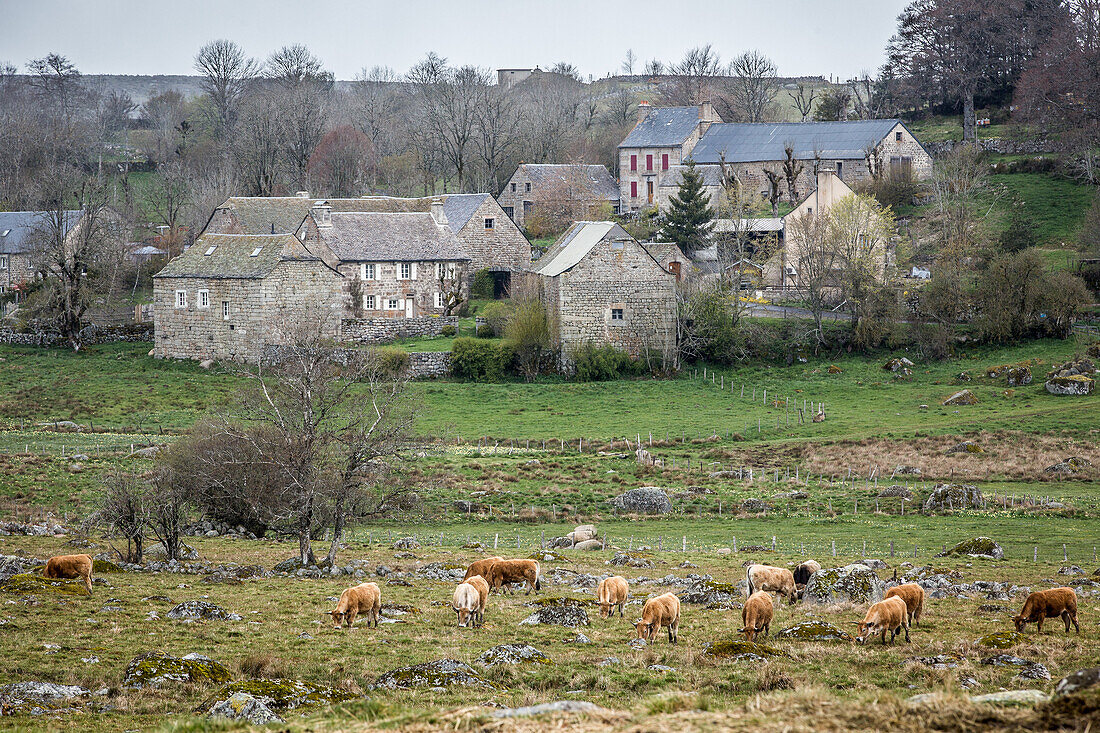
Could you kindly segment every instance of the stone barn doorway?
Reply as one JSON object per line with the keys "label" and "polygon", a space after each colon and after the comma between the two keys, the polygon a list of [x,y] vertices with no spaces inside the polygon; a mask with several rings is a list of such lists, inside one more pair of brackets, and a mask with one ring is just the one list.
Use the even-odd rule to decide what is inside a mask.
{"label": "stone barn doorway", "polygon": [[493,280],[493,298],[498,300],[510,297],[511,283],[511,273],[507,271],[491,271],[490,274]]}

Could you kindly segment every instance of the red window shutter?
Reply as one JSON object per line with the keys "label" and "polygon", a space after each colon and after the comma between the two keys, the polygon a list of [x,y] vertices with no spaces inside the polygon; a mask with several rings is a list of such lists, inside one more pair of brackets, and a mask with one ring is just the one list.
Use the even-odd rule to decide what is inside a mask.
{"label": "red window shutter", "polygon": [[646,159],[646,167],[647,171],[653,170],[653,157],[651,154],[647,154]]}
{"label": "red window shutter", "polygon": [[669,158],[668,154],[662,154],[662,170],[669,170]]}
{"label": "red window shutter", "polygon": [[632,180],[631,185],[631,197],[636,198],[638,194],[637,191],[637,182]]}
{"label": "red window shutter", "polygon": [[630,155],[630,171],[637,171],[637,155]]}

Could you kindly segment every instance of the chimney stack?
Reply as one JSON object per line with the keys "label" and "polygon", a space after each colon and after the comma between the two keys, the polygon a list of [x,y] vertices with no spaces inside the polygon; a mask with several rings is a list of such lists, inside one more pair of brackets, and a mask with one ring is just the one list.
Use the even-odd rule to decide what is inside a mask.
{"label": "chimney stack", "polygon": [[433,219],[438,226],[443,226],[448,224],[447,218],[444,211],[443,202],[442,198],[434,198],[431,203],[430,211]]}
{"label": "chimney stack", "polygon": [[297,191],[296,193],[296,197],[301,198],[310,198],[309,193],[308,191]]}
{"label": "chimney stack", "polygon": [[698,107],[698,119],[699,133],[700,137],[706,133],[712,123],[719,119],[716,114],[713,106],[710,101],[702,101]]}
{"label": "chimney stack", "polygon": [[638,124],[641,124],[647,117],[651,109],[651,106],[648,101],[642,100],[638,106]]}

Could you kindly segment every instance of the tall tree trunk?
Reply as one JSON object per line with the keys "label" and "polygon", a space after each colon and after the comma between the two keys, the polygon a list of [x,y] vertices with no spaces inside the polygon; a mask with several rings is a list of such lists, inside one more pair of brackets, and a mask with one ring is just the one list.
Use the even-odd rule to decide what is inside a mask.
{"label": "tall tree trunk", "polygon": [[963,90],[963,138],[965,143],[976,144],[976,116],[974,104],[974,93],[972,89],[968,88]]}
{"label": "tall tree trunk", "polygon": [[334,504],[333,510],[334,514],[333,527],[333,535],[327,557],[329,567],[334,566],[338,548],[343,536],[345,523],[344,501],[344,496],[342,495],[337,498]]}
{"label": "tall tree trunk", "polygon": [[315,565],[316,563],[314,554],[312,549],[310,532],[312,520],[313,508],[312,498],[308,500],[299,518],[298,527],[298,532],[300,560],[303,565]]}

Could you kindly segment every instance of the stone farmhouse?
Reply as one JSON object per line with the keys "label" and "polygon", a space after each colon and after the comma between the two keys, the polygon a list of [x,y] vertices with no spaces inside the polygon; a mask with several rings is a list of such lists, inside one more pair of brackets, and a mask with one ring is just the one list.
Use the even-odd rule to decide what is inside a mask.
{"label": "stone farmhouse", "polygon": [[677,312],[676,276],[671,273],[619,225],[611,222],[576,222],[538,262],[532,277],[536,288],[545,305],[564,360],[568,361],[570,352],[586,343],[609,344],[635,355],[656,354],[669,361],[674,359],[677,342],[676,328]]}
{"label": "stone farmhouse", "polygon": [[319,317],[334,337],[343,308],[339,301],[342,289],[341,275],[291,233],[253,235],[207,232],[180,256],[172,260],[153,279],[155,337],[154,354],[158,357],[257,361],[268,344],[278,344],[286,340],[279,327]]}
{"label": "stone farmhouse", "polygon": [[524,227],[527,216],[537,206],[559,207],[566,212],[584,212],[581,219],[598,215],[601,206],[608,205],[612,213],[618,213],[620,200],[619,186],[604,165],[541,164],[526,164],[520,164],[496,199],[504,212],[520,227]]}
{"label": "stone farmhouse", "polygon": [[652,108],[647,102],[641,102],[639,108],[637,124],[618,147],[620,198],[621,211],[637,211],[657,204],[657,190],[660,177],[688,158],[696,144],[712,124],[722,122],[709,102],[695,107]]}
{"label": "stone farmhouse", "polygon": [[[659,178],[657,193],[657,207],[663,212],[668,210],[671,197],[678,194],[679,188],[683,181],[683,172],[687,166],[683,165],[675,165],[670,167],[669,171]],[[700,166],[696,165],[695,171],[701,177],[703,185],[703,191],[708,197],[712,208],[716,206],[722,193],[726,180],[722,170],[719,166]]]}

